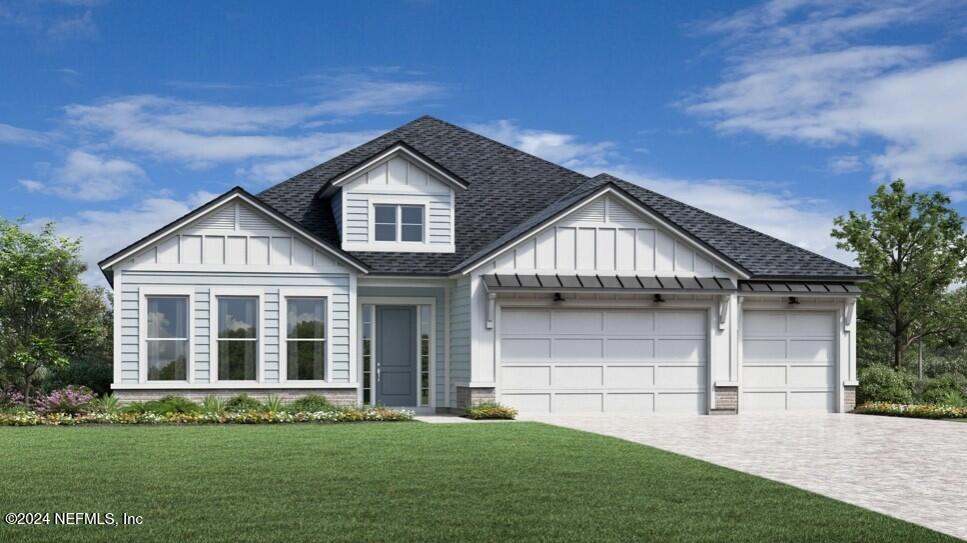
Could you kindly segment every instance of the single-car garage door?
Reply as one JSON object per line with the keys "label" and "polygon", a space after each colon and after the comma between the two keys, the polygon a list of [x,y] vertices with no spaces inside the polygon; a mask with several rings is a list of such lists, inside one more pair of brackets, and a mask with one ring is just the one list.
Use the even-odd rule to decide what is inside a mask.
{"label": "single-car garage door", "polygon": [[614,413],[637,414],[660,413],[705,413],[707,377],[706,313],[701,311],[617,309],[544,309],[502,308],[500,320],[500,400],[526,414],[553,413]]}
{"label": "single-car garage door", "polygon": [[831,312],[745,310],[743,314],[742,330],[743,342],[742,395],[739,407],[741,412],[766,411],[836,411],[836,366],[835,314]]}

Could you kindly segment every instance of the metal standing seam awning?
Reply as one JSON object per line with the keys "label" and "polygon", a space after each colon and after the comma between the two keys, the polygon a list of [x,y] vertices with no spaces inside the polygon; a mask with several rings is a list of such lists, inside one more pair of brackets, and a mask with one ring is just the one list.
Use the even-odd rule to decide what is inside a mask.
{"label": "metal standing seam awning", "polygon": [[489,274],[481,276],[487,288],[490,292],[532,290],[563,291],[572,290],[618,291],[668,291],[691,292],[732,292],[738,290],[735,283],[731,278],[717,277],[643,276],[639,275],[549,274]]}
{"label": "metal standing seam awning", "polygon": [[832,294],[837,295],[846,294],[857,295],[862,292],[859,286],[854,283],[822,282],[799,282],[777,281],[742,281],[739,287],[740,292],[744,294],[780,294],[790,296],[794,296],[818,294]]}

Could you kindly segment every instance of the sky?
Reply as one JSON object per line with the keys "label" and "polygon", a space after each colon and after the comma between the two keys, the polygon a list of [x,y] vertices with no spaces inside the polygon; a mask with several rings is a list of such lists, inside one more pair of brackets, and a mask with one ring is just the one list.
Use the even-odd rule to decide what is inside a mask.
{"label": "sky", "polygon": [[833,258],[852,262],[829,236],[834,216],[868,208],[868,195],[880,184],[902,176],[914,190],[945,191],[963,214],[967,206],[967,6],[956,0],[705,2],[443,2],[424,0],[365,2],[215,2],[71,0],[0,1],[0,217],[24,220],[29,229],[54,220],[62,234],[82,238],[89,283],[104,284],[95,262],[238,184],[255,193],[425,113],[447,120],[586,174],[610,173]]}

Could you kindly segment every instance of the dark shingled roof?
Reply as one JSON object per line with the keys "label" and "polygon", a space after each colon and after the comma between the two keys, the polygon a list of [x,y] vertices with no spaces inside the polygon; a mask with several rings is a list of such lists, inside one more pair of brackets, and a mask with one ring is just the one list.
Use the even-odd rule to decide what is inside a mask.
{"label": "dark shingled roof", "polygon": [[591,178],[435,118],[424,116],[261,192],[258,197],[326,241],[338,246],[340,242],[329,201],[316,196],[332,179],[392,145],[402,142],[468,183],[468,190],[456,190],[456,253],[350,252],[377,274],[448,274],[456,271],[576,202],[605,184],[612,183],[726,259],[734,262],[754,277],[819,277],[862,278],[855,269],[614,177],[604,174]]}

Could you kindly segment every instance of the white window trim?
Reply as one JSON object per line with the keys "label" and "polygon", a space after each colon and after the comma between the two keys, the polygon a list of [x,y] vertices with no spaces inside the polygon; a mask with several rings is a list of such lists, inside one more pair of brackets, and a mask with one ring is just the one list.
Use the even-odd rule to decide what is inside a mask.
{"label": "white window trim", "polygon": [[147,336],[147,297],[152,296],[178,296],[187,297],[188,348],[187,357],[187,381],[149,381],[153,383],[176,384],[185,382],[190,383],[195,383],[195,310],[194,306],[195,292],[193,287],[169,286],[152,286],[138,288],[138,306],[139,314],[138,323],[139,345],[138,365],[139,371],[139,384],[149,383],[148,379]]}
{"label": "white window trim", "polygon": [[[425,247],[430,245],[428,231],[429,200],[414,202],[404,202],[396,200],[369,199],[369,243],[379,247]],[[416,242],[408,242],[402,241],[402,207],[418,207],[422,209],[423,222],[422,227],[422,241]],[[396,206],[395,231],[395,240],[390,241],[384,240],[376,240],[375,229],[375,210],[376,206]]]}
{"label": "white window trim", "polygon": [[[257,287],[211,287],[209,293],[209,382],[236,385],[241,388],[257,383],[265,383],[265,359],[264,361],[266,332],[264,313],[264,289]],[[257,328],[258,332],[256,354],[256,381],[218,380],[218,310],[217,297],[257,297],[257,306],[256,315],[258,319]]]}
{"label": "white window trim", "polygon": [[[326,385],[332,382],[333,363],[332,358],[332,325],[335,288],[322,287],[307,287],[303,288],[279,288],[279,383],[291,383],[298,386],[309,385]],[[287,357],[287,298],[326,298],[326,316],[324,350],[325,348],[325,380],[288,380],[287,375],[288,362]]]}

